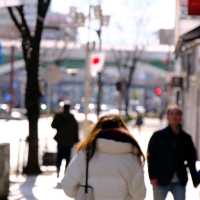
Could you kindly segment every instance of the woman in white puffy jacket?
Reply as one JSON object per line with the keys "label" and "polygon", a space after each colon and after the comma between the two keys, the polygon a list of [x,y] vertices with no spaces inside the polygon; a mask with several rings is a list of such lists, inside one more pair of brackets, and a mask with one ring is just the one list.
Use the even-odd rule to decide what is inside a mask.
{"label": "woman in white puffy jacket", "polygon": [[89,167],[88,184],[94,189],[94,200],[144,200],[146,192],[143,169],[144,156],[137,142],[131,135],[122,119],[117,115],[107,115],[102,117],[101,117],[87,137],[77,145],[77,152],[69,164],[65,175],[62,181],[62,188],[67,195],[74,198],[78,193],[80,185],[84,185],[85,180],[86,152],[89,152]]}

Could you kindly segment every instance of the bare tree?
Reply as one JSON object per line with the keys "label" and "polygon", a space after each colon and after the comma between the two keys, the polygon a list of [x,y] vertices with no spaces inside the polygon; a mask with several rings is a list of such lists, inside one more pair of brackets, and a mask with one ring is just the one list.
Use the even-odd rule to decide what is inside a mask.
{"label": "bare tree", "polygon": [[127,67],[128,67],[129,71],[127,81],[126,79],[125,95],[125,113],[128,118],[129,114],[129,109],[130,91],[131,87],[134,74],[136,69],[137,63],[141,58],[140,58],[142,51],[139,51],[137,47],[136,46],[135,50],[128,55],[127,61],[130,61],[124,65]]}
{"label": "bare tree", "polygon": [[[143,48],[142,50],[138,50],[137,45],[134,51],[127,52],[129,51],[113,51],[114,61],[114,62],[118,69],[119,73],[119,79],[116,83],[120,85],[116,87],[119,87],[118,90],[120,94],[120,98],[123,99],[123,100],[125,111],[126,116],[128,117],[129,113],[129,109],[130,92],[133,80],[133,77],[136,69],[137,63],[137,62],[141,60],[141,56],[143,52]],[[124,76],[123,70],[124,71],[126,71],[127,76]],[[119,105],[119,108],[122,108],[122,105]]]}
{"label": "bare tree", "polygon": [[114,63],[117,68],[118,72],[118,75],[119,77],[116,83],[116,88],[118,92],[118,108],[120,112],[123,110],[123,105],[125,93],[125,91],[126,87],[125,89],[126,80],[123,72],[124,70],[124,68],[125,60],[124,60],[126,56],[126,52],[121,50],[116,50],[112,49],[112,54],[114,59]]}
{"label": "bare tree", "polygon": [[24,169],[24,173],[29,174],[37,174],[41,173],[38,156],[38,121],[40,114],[40,98],[41,94],[38,77],[39,69],[40,46],[44,24],[45,19],[51,0],[38,0],[37,5],[37,10],[36,21],[35,26],[33,31],[31,31],[30,24],[29,26],[26,18],[23,5],[14,7],[8,7],[8,11],[15,25],[20,33],[22,40],[22,48],[27,78],[25,93],[25,106],[27,110],[27,117],[29,124],[29,135],[27,141],[29,145],[28,156],[28,161],[26,166]]}

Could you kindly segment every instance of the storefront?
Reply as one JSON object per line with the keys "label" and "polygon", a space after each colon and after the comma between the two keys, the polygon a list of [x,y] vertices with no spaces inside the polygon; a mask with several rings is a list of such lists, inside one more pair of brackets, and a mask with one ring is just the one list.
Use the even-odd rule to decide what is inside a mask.
{"label": "storefront", "polygon": [[200,157],[200,26],[186,33],[180,37],[179,41],[176,47],[176,56],[177,60],[180,60],[181,70],[181,76],[183,79],[183,85],[181,89],[180,102],[184,112],[184,126],[187,131],[191,134],[196,147],[197,147],[198,151],[199,159]]}

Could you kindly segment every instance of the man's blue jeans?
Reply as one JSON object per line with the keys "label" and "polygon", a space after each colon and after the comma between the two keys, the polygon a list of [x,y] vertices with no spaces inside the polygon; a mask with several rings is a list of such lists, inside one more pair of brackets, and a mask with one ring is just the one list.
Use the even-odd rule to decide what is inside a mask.
{"label": "man's blue jeans", "polygon": [[153,190],[154,200],[165,200],[168,193],[169,192],[171,192],[174,198],[174,200],[185,200],[185,186],[184,186],[179,183],[172,183],[166,186],[157,186],[153,187]]}

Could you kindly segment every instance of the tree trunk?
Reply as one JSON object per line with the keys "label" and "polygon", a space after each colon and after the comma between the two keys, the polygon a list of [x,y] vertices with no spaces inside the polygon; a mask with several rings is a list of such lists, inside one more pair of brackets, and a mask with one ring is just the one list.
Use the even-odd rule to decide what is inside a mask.
{"label": "tree trunk", "polygon": [[129,115],[129,108],[130,92],[132,82],[132,78],[134,74],[136,65],[136,60],[134,57],[132,65],[130,68],[128,80],[126,84],[125,97],[125,112],[127,118]]}
{"label": "tree trunk", "polygon": [[31,59],[26,62],[27,80],[26,89],[25,100],[25,104],[27,111],[27,116],[29,124],[29,135],[27,139],[28,145],[29,146],[28,153],[28,160],[27,165],[24,169],[24,173],[27,174],[37,174],[41,173],[40,166],[39,168],[39,164],[38,151],[39,153],[38,146],[38,121],[40,113],[40,94],[38,78],[38,61],[37,56],[31,56]]}
{"label": "tree trunk", "polygon": [[27,164],[23,171],[23,173],[28,174],[40,174],[41,172],[39,165],[38,154],[38,139],[39,138],[35,137],[38,133],[37,134],[38,126],[38,120],[36,116],[30,116],[28,117],[29,125],[29,136],[27,140],[29,149],[28,150],[28,159]]}
{"label": "tree trunk", "polygon": [[28,24],[24,10],[24,6],[22,5],[12,7],[8,7],[8,11],[10,15],[22,38],[22,47],[26,70],[27,76],[26,90],[25,97],[25,105],[27,112],[27,116],[29,124],[29,135],[27,141],[29,145],[27,166],[24,169],[24,173],[29,174],[37,174],[41,172],[40,170],[38,156],[38,121],[40,114],[40,98],[41,94],[39,86],[38,75],[39,65],[40,45],[44,26],[44,22],[51,0],[37,0],[37,13],[36,17],[35,30],[32,32]]}

